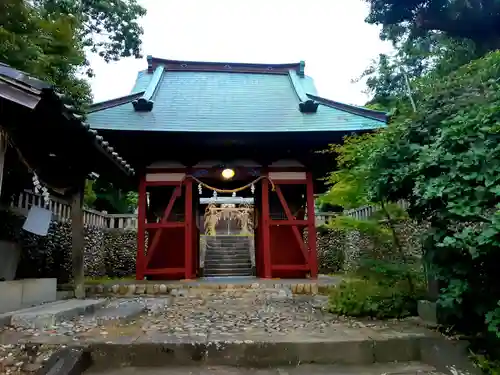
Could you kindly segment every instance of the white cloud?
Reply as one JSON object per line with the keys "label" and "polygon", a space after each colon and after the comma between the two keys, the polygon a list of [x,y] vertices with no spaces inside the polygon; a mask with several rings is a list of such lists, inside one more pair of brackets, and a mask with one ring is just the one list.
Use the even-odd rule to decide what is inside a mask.
{"label": "white cloud", "polygon": [[[204,61],[284,63],[306,60],[306,74],[313,77],[320,94],[328,98],[347,103],[362,104],[368,99],[362,92],[365,88],[364,83],[352,84],[351,80],[358,77],[371,61],[381,53],[391,51],[390,45],[379,40],[377,27],[366,24],[364,19],[369,11],[364,0],[255,0],[247,1],[237,0],[142,0],[142,4],[147,8],[148,13],[141,23],[144,27],[143,54],[169,59]],[[138,71],[146,68],[146,60],[125,59],[108,65],[93,55],[90,62],[97,76],[91,80],[95,100],[100,101],[128,94],[133,85]]]}

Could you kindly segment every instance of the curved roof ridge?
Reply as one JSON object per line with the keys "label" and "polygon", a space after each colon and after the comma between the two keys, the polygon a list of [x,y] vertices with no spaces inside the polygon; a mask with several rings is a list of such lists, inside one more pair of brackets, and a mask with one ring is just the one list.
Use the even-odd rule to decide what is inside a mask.
{"label": "curved roof ridge", "polygon": [[158,66],[166,66],[169,71],[214,71],[237,72],[253,73],[276,74],[288,74],[288,70],[295,70],[298,72],[303,72],[303,68],[305,64],[303,61],[292,63],[282,63],[278,64],[274,63],[256,63],[234,62],[200,61],[178,60],[158,58],[151,55],[147,55],[148,71],[149,73],[153,73]]}
{"label": "curved roof ridge", "polygon": [[386,112],[374,110],[364,107],[346,104],[322,97],[320,96],[307,93],[308,97],[317,101],[321,104],[346,112],[379,121],[386,122],[388,121],[389,117]]}
{"label": "curved roof ridge", "polygon": [[87,113],[93,113],[125,104],[130,103],[140,98],[144,95],[144,91],[140,91],[142,92],[133,93],[123,96],[106,100],[104,101],[98,102],[91,104],[88,108]]}

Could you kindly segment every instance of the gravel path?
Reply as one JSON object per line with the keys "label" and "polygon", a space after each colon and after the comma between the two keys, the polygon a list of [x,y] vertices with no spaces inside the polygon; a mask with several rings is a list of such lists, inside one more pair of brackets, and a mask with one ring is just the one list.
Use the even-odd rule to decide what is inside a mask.
{"label": "gravel path", "polygon": [[[128,304],[143,304],[144,312],[135,319],[127,322],[119,321],[112,316],[101,316],[97,319],[90,315],[59,323],[50,329],[42,331],[9,327],[0,332],[0,374],[30,374],[41,366],[46,358],[53,352],[54,346],[85,342],[103,342],[132,343],[137,341],[148,342],[166,342],[178,340],[225,341],[241,341],[278,340],[283,337],[291,341],[335,339],[350,337],[367,337],[377,330],[385,329],[386,323],[376,322],[369,324],[354,320],[340,318],[325,311],[326,301],[325,297],[300,296],[292,297],[291,292],[285,288],[253,291],[246,289],[238,289],[222,291],[205,291],[197,295],[186,295],[174,297],[152,298],[127,298],[110,300],[108,308],[121,307],[122,312]],[[42,344],[36,353],[31,353],[29,345],[18,345],[26,342]]]}

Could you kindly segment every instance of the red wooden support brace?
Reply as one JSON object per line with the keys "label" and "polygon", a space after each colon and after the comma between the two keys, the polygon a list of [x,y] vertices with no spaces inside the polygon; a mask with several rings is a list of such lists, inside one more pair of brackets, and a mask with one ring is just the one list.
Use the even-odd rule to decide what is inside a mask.
{"label": "red wooden support brace", "polygon": [[145,177],[142,175],[139,186],[138,203],[138,223],[137,244],[136,267],[136,280],[144,280],[145,262],[145,235],[146,213],[146,207],[147,203],[146,192]]}
{"label": "red wooden support brace", "polygon": [[292,231],[296,239],[303,254],[304,258],[306,264],[309,263],[309,259],[307,247],[303,240],[297,225],[296,221],[291,212],[279,186],[280,185],[275,184],[277,195],[285,213],[287,219],[286,223],[292,226]]}
{"label": "red wooden support brace", "polygon": [[148,250],[146,255],[146,259],[145,266],[147,268],[157,246],[164,228],[168,226],[168,218],[173,208],[174,204],[176,200],[181,194],[182,189],[181,186],[177,186],[174,190],[171,197],[169,202],[164,212],[164,214],[160,222],[164,226],[160,226],[155,232],[149,246],[148,245]]}

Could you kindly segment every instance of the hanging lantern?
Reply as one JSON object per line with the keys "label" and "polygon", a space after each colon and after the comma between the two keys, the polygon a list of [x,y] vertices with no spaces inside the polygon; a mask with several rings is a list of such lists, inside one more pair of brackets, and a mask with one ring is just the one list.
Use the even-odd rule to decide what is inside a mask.
{"label": "hanging lantern", "polygon": [[46,208],[36,206],[32,206],[29,211],[26,219],[23,226],[24,230],[37,235],[42,236],[47,236],[49,228],[52,217],[52,212]]}
{"label": "hanging lantern", "polygon": [[198,191],[199,195],[202,195],[202,186],[200,182],[198,185]]}
{"label": "hanging lantern", "polygon": [[251,185],[251,193],[254,194],[255,192],[255,187],[253,183]]}
{"label": "hanging lantern", "polygon": [[233,198],[236,197],[236,192],[233,192],[232,195]]}

